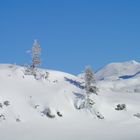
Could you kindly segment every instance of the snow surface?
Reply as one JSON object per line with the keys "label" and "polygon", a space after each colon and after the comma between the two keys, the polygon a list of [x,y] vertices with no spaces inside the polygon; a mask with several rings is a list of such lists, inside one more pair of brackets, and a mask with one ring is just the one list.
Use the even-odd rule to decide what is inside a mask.
{"label": "snow surface", "polygon": [[[49,72],[49,75],[47,79],[35,79],[34,76],[25,74],[25,67],[18,66],[9,64],[0,64],[0,104],[2,107],[0,105],[0,140],[71,140],[75,140],[79,139],[84,140],[101,140],[105,139],[110,140],[140,140],[140,119],[138,114],[140,113],[140,78],[138,75],[128,79],[119,78],[120,76],[129,75],[133,75],[140,71],[140,64],[135,61],[128,61],[130,62],[118,63],[113,63],[108,65],[96,73],[97,83],[99,90],[98,96],[94,95],[92,97],[95,102],[94,109],[99,111],[105,118],[101,120],[96,117],[96,115],[87,110],[77,110],[75,107],[75,103],[79,97],[85,96],[85,92],[83,88],[83,79],[73,75],[67,73],[51,70],[39,69],[37,70],[41,73]],[[115,109],[118,104],[126,104],[126,109],[118,111]],[[49,109],[53,118],[50,118],[44,114],[44,112]],[[59,111],[62,116],[57,115]],[[8,106],[4,101],[8,101]]]}

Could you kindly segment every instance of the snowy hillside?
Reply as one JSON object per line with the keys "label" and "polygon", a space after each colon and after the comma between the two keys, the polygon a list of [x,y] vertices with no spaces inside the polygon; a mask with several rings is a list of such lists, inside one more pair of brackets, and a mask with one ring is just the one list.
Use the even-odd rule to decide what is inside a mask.
{"label": "snowy hillside", "polygon": [[[1,113],[5,114],[6,121],[16,121],[16,117],[22,121],[26,121],[31,120],[34,118],[42,117],[44,109],[51,108],[52,112],[56,115],[57,111],[64,112],[65,112],[65,117],[69,111],[69,110],[73,108],[74,94],[73,92],[80,92],[80,88],[78,88],[72,84],[67,80],[73,79],[73,81],[78,79],[76,77],[69,74],[64,73],[55,71],[46,71],[49,73],[49,77],[46,79],[35,79],[34,76],[25,74],[25,69],[26,68],[17,66],[11,65],[1,65],[0,68],[0,82],[1,80],[0,89],[0,94],[1,98],[0,101],[1,105],[5,101],[9,101],[9,105],[7,107],[3,105],[1,109]],[[43,73],[47,70],[41,70],[40,68],[39,73]]]}
{"label": "snowy hillside", "polygon": [[[104,139],[111,140],[139,140],[140,136],[139,132],[140,128],[140,77],[135,75],[136,73],[140,72],[140,64],[134,61],[119,63],[113,63],[108,65],[96,73],[98,90],[98,95],[91,95],[95,103],[92,112],[87,109],[79,110],[74,106],[85,96],[85,91],[83,86],[84,80],[71,74],[50,70],[38,69],[38,75],[34,76],[27,73],[26,68],[24,67],[8,64],[1,64],[0,67],[0,138],[4,140],[64,140],[71,139],[75,140],[79,139],[84,140],[100,140]],[[134,75],[134,76],[126,78],[121,77],[129,75]],[[103,117],[101,120],[98,116],[99,112]]]}

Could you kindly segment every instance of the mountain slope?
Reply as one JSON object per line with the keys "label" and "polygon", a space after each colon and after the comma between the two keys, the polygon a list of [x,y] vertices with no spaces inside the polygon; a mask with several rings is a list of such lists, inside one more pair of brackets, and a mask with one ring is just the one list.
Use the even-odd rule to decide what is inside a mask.
{"label": "mountain slope", "polygon": [[[27,72],[27,68],[19,66],[8,64],[1,64],[0,67],[0,135],[3,140],[39,140],[37,139],[46,140],[46,139],[53,140],[80,139],[85,140],[86,139],[92,140],[93,138],[96,140],[101,140],[104,138],[112,140],[112,139],[117,140],[131,139],[140,140],[139,128],[140,130],[140,110],[139,112],[140,104],[140,88],[139,80],[140,82],[140,77],[131,78],[126,80],[122,79],[116,80],[107,80],[97,81],[97,85],[99,89],[98,96],[92,94],[92,99],[94,100],[95,104],[93,108],[94,112],[89,111],[88,109],[78,110],[75,107],[75,103],[85,95],[85,91],[83,85],[83,80],[73,75],[66,73],[57,71],[41,69],[37,69],[37,75],[34,76],[28,73]],[[138,71],[139,66],[135,66],[138,65],[132,63],[133,71],[130,71],[129,75]],[[125,104],[126,108],[122,110],[116,110],[118,104]],[[99,120],[96,115],[97,112],[100,112],[104,116],[104,120]],[[124,70],[122,73],[119,68],[119,74],[117,74],[117,77],[123,74],[124,75],[128,74]],[[48,75],[46,78],[46,73]]]}
{"label": "mountain slope", "polygon": [[[47,108],[51,108],[55,115],[59,110],[65,112],[65,116],[67,111],[69,113],[69,109],[73,108],[73,100],[74,96],[73,91],[78,92],[82,90],[76,86],[65,80],[65,78],[70,79],[77,80],[77,77],[73,76],[72,75],[60,72],[48,70],[49,76],[47,79],[42,79],[38,80],[34,78],[34,76],[25,74],[25,68],[23,67],[8,65],[1,65],[0,68],[0,82],[1,80],[0,89],[0,95],[1,99],[0,101],[2,104],[5,100],[10,102],[8,107],[8,111],[9,109],[11,113],[10,115],[7,114],[9,111],[4,116],[9,118],[9,115],[14,122],[15,118],[19,116],[20,119],[23,120],[33,119],[33,117],[39,117],[41,116],[41,112],[43,112],[43,109]],[[47,70],[41,70],[40,68],[39,72],[42,73]],[[3,110],[4,108],[0,109]]]}

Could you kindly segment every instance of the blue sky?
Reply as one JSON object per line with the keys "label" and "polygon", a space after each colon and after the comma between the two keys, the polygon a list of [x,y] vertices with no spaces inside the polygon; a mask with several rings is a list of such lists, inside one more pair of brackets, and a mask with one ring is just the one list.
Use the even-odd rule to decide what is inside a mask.
{"label": "blue sky", "polygon": [[133,59],[140,61],[140,0],[69,0],[0,0],[0,63],[14,63],[21,64],[30,63],[30,56],[25,52],[32,47],[33,40],[38,39],[42,48],[42,67],[64,71],[75,74],[79,73],[84,69],[85,65],[90,65],[96,70],[105,65],[111,62],[123,61],[127,61]]}

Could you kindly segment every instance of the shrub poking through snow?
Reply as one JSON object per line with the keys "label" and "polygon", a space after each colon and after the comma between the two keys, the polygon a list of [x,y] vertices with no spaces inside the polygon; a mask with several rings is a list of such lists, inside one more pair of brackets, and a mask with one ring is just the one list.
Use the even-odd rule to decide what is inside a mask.
{"label": "shrub poking through snow", "polygon": [[39,108],[39,105],[35,105],[34,107],[35,109]]}
{"label": "shrub poking through snow", "polygon": [[124,104],[118,104],[115,109],[116,110],[121,111],[122,110],[126,110],[126,105]]}
{"label": "shrub poking through snow", "polygon": [[104,119],[104,117],[101,113],[100,115],[100,112],[96,112],[96,116],[100,119]]}
{"label": "shrub poking through snow", "polygon": [[17,117],[16,122],[20,122],[22,121],[18,118]]}
{"label": "shrub poking through snow", "polygon": [[134,116],[140,119],[140,113],[136,113],[138,114],[134,114]]}
{"label": "shrub poking through snow", "polygon": [[0,108],[4,107],[3,106],[1,102],[0,104]]}
{"label": "shrub poking through snow", "polygon": [[79,109],[84,109],[85,107],[85,100],[79,99],[76,100],[74,105],[76,109],[81,110]]}
{"label": "shrub poking through snow", "polygon": [[0,120],[6,120],[5,116],[2,114],[0,114]]}
{"label": "shrub poking through snow", "polygon": [[37,80],[43,80],[44,78],[44,80],[48,79],[49,75],[50,74],[46,71],[42,71],[36,68],[33,69],[29,66],[28,65],[25,69],[25,73],[24,71],[25,75],[30,75],[35,76],[33,77]]}
{"label": "shrub poking through snow", "polygon": [[63,117],[63,115],[58,111],[57,110],[57,114],[59,117]]}
{"label": "shrub poking through snow", "polygon": [[9,106],[10,104],[10,102],[8,101],[4,101],[4,103],[2,103],[6,106]]}
{"label": "shrub poking through snow", "polygon": [[75,102],[74,100],[74,105],[76,109],[81,110],[79,109],[84,109],[85,107],[85,95],[78,93],[73,92],[76,97]]}
{"label": "shrub poking through snow", "polygon": [[50,109],[51,108],[45,108],[42,112],[44,115],[50,118],[55,118],[55,115],[53,114],[52,113]]}

